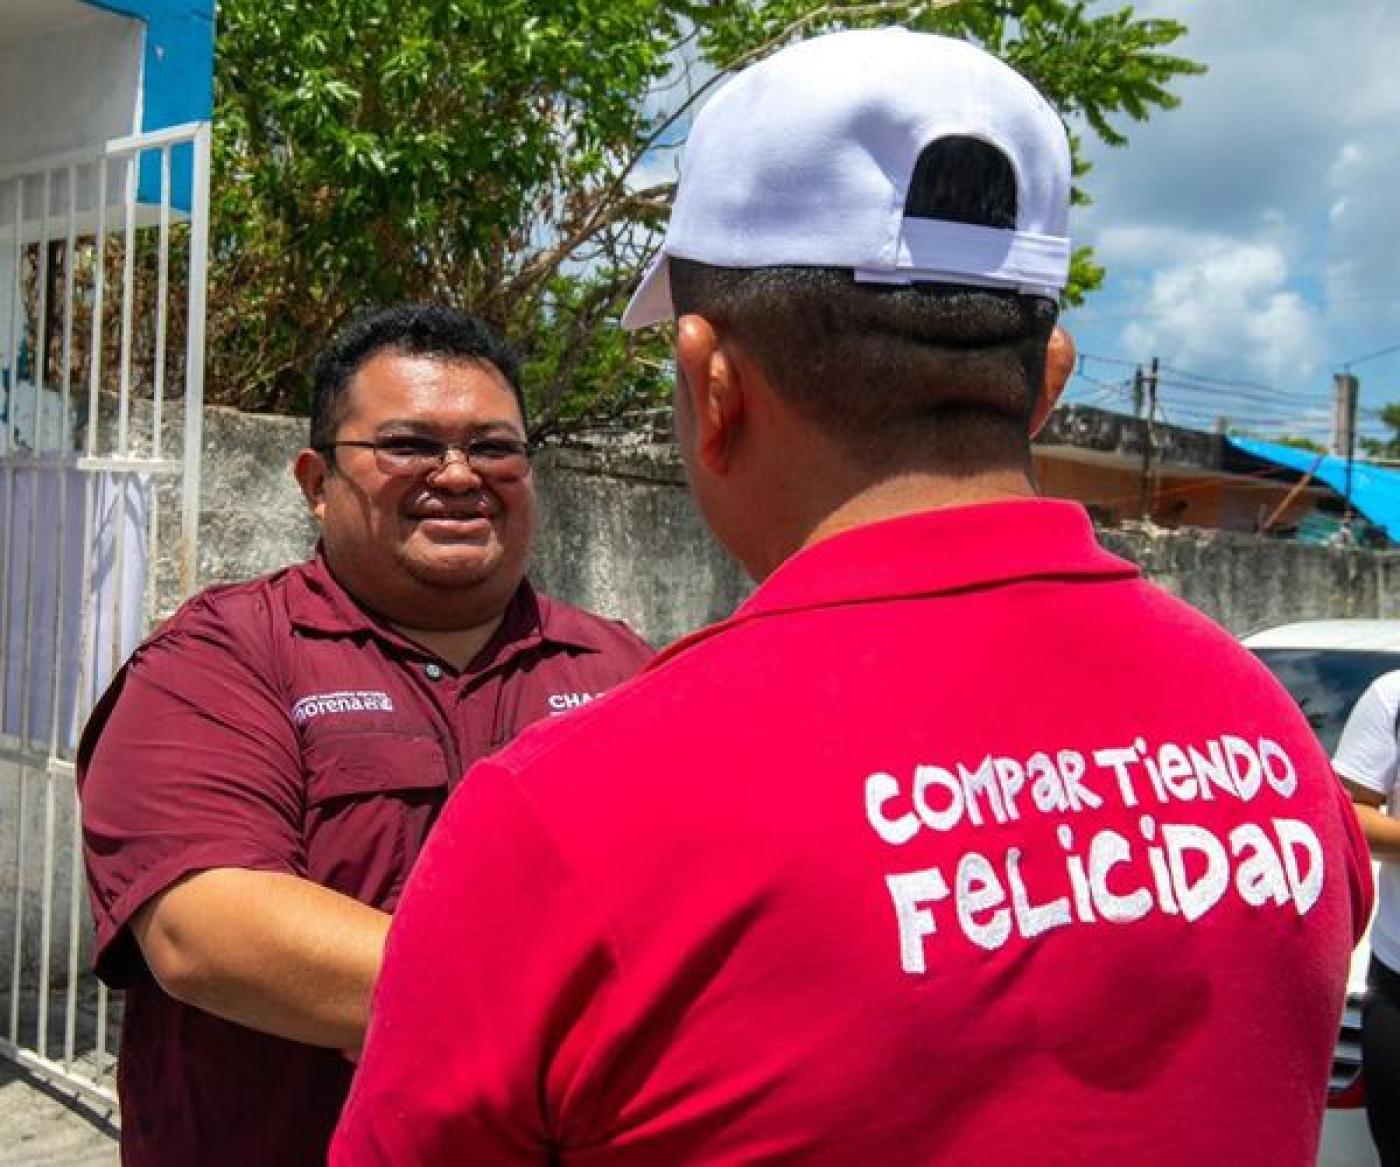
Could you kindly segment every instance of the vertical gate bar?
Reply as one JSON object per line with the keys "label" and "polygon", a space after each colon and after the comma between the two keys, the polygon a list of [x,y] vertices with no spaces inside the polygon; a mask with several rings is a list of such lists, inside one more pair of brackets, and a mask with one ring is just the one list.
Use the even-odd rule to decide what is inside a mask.
{"label": "vertical gate bar", "polygon": [[182,595],[193,594],[197,580],[197,548],[202,447],[207,258],[209,229],[209,184],[211,127],[207,121],[198,124],[193,143],[193,177],[190,222],[186,339],[184,470],[182,484],[181,565],[180,582]]}
{"label": "vertical gate bar", "polygon": [[[74,742],[87,711],[89,696],[93,687],[98,652],[97,633],[98,614],[92,582],[94,567],[94,547],[99,531],[97,507],[97,471],[80,470],[82,507],[81,573],[78,578],[81,598],[78,617],[79,652],[75,694],[67,729],[67,739]],[[66,1046],[74,1044],[77,1012],[76,981],[74,976],[69,994],[69,1030],[65,1032]],[[75,909],[71,926],[70,970],[76,968],[79,943],[77,936],[77,913]],[[73,902],[77,902],[76,874],[81,850],[81,841],[77,819],[75,814],[73,863],[75,875]],[[105,1032],[105,1018],[99,1005],[97,1021],[100,1044]]]}
{"label": "vertical gate bar", "polygon": [[32,359],[31,396],[33,406],[34,430],[31,443],[30,529],[26,571],[24,637],[20,649],[24,663],[21,699],[22,726],[21,735],[25,744],[37,743],[41,730],[32,723],[36,714],[37,696],[32,669],[28,667],[34,660],[39,638],[35,623],[35,565],[38,561],[41,506],[46,469],[43,458],[43,406],[40,382],[47,362],[45,316],[47,308],[47,268],[49,247],[48,214],[51,196],[51,171],[44,170],[36,244],[36,283],[38,292],[34,355]]}
{"label": "vertical gate bar", "polygon": [[97,626],[98,619],[92,585],[94,550],[98,524],[96,491],[97,471],[80,471],[82,478],[82,511],[83,533],[79,581],[81,600],[79,611],[79,649],[77,675],[77,690],[68,721],[67,736],[70,741],[76,741],[87,710],[92,688],[95,684],[96,666],[98,657]]}
{"label": "vertical gate bar", "polygon": [[[166,371],[167,323],[167,303],[169,292],[169,266],[172,147],[168,144],[160,150],[160,199],[157,244],[157,286],[154,306],[155,346],[153,369],[152,449],[154,458],[162,458],[164,450],[164,406]],[[160,551],[162,499],[153,483],[147,514],[147,583],[144,607],[147,627],[153,627],[160,615],[160,599],[163,589],[160,571]]]}
{"label": "vertical gate bar", "polygon": [[[23,646],[16,646],[11,618],[12,598],[12,573],[15,564],[14,519],[19,482],[14,462],[7,459],[6,521],[0,533],[0,632],[0,734],[6,733],[11,723],[7,715],[13,710],[9,688],[10,659]],[[7,323],[9,339],[2,385],[5,391],[4,440],[0,448],[13,458],[17,447],[17,428],[16,389],[18,377],[17,329],[23,190],[22,177],[17,177],[8,184],[15,191],[14,238],[11,251],[14,268],[11,284],[12,296],[10,319]],[[17,717],[13,723],[18,730],[19,721]],[[17,879],[23,872],[17,868]]]}
{"label": "vertical gate bar", "polygon": [[[132,387],[131,380],[133,317],[136,202],[140,152],[138,148],[125,154],[126,180],[123,201],[123,260],[122,301],[120,311],[119,387],[116,451],[123,457],[131,456],[130,416]],[[122,622],[128,588],[126,563],[127,525],[127,505],[130,487],[136,485],[137,477],[125,471],[104,476],[119,487],[114,496],[116,522],[113,565],[115,590],[109,611],[112,617],[106,653],[107,661],[98,683],[103,684],[119,667],[123,654]]]}
{"label": "vertical gate bar", "polygon": [[89,400],[85,448],[89,456],[96,455],[98,431],[100,427],[100,403],[103,321],[105,306],[105,244],[108,161],[104,154],[97,162],[97,202],[94,240],[93,291],[90,350],[89,355]]}
{"label": "vertical gate bar", "polygon": [[5,484],[4,495],[4,521],[0,528],[0,739],[8,735],[8,714],[10,710],[8,684],[10,655],[13,650],[10,618],[11,600],[10,578],[12,569],[14,517],[17,509],[15,500],[18,484],[17,468],[9,458],[5,458],[3,467]]}
{"label": "vertical gate bar", "polygon": [[[85,713],[85,705],[92,686],[96,656],[96,614],[91,587],[97,524],[94,471],[82,471],[82,514],[81,567],[78,579],[82,597],[79,608],[77,690],[68,721],[66,738],[75,741]],[[92,313],[88,359],[88,414],[83,448],[89,457],[98,453],[98,434],[100,427],[100,391],[102,324],[105,288],[105,255],[107,160],[105,154],[100,154],[93,162],[96,172],[96,213],[93,253]]]}
{"label": "vertical gate bar", "polygon": [[98,687],[105,686],[124,660],[123,616],[128,589],[127,551],[128,533],[127,511],[130,490],[139,488],[138,476],[128,471],[105,471],[102,478],[113,487],[108,513],[116,520],[113,535],[111,566],[113,590],[106,612],[110,615],[104,666],[96,681]]}
{"label": "vertical gate bar", "polygon": [[122,456],[129,456],[131,452],[129,431],[132,385],[132,340],[133,336],[136,206],[140,151],[135,150],[125,156],[126,180],[123,201],[123,257],[122,300],[120,313],[119,394],[117,448]]}
{"label": "vertical gate bar", "polygon": [[[14,518],[17,508],[18,474],[12,458],[5,458],[5,522],[0,528],[0,737],[7,736],[12,709],[9,679],[11,656],[17,652],[11,618],[12,597],[13,593],[11,576],[15,561]],[[14,297],[9,325],[10,344],[5,374],[0,383],[5,392],[5,415],[0,453],[13,455],[16,447],[17,424],[14,387],[17,381],[17,359],[14,318],[18,308],[22,179],[18,177],[0,185],[0,194],[8,187],[13,188],[15,201],[12,292]],[[16,877],[18,886],[23,876],[17,860]]]}
{"label": "vertical gate bar", "polygon": [[80,929],[81,887],[80,883],[82,846],[81,819],[75,808],[71,826],[69,927],[68,934],[68,980],[65,1004],[64,1048],[63,1061],[65,1069],[71,1068],[75,1055],[81,933]]}
{"label": "vertical gate bar", "polygon": [[[32,668],[34,601],[33,572],[37,543],[40,470],[34,456],[34,436],[27,460],[19,456],[19,345],[24,344],[28,315],[23,309],[24,300],[21,273],[24,257],[22,233],[27,187],[26,178],[22,175],[16,182],[16,242],[10,344],[9,409],[12,425],[11,456],[21,462],[19,478],[27,483],[29,494],[27,544],[22,560],[11,558],[10,575],[19,574],[21,610],[19,639],[10,643],[9,659],[19,661],[19,688],[17,709],[12,703],[11,710],[16,713],[21,751],[26,751],[32,743],[32,721],[34,701]],[[12,522],[7,529],[12,540],[17,533]],[[39,433],[36,416],[35,437]]]}
{"label": "vertical gate bar", "polygon": [[44,450],[41,404],[42,390],[48,381],[48,276],[51,243],[49,233],[52,193],[52,169],[45,169],[43,179],[42,211],[40,217],[40,230],[36,258],[36,281],[38,294],[35,335],[36,339],[35,347],[34,374],[32,378],[36,425],[35,451],[42,454]]}
{"label": "vertical gate bar", "polygon": [[76,165],[68,166],[68,205],[65,244],[65,268],[63,294],[63,330],[59,388],[61,396],[60,425],[63,458],[57,463],[59,524],[57,529],[58,547],[53,651],[55,664],[52,675],[51,707],[52,713],[48,748],[51,757],[57,757],[71,746],[71,735],[60,733],[66,696],[64,682],[72,683],[73,678],[65,675],[62,667],[67,630],[66,613],[70,580],[70,569],[67,536],[71,520],[72,445],[71,441],[72,349],[75,306],[76,195],[77,177]]}
{"label": "vertical gate bar", "polygon": [[7,409],[7,438],[5,449],[12,453],[16,450],[18,438],[18,397],[19,353],[18,348],[20,335],[19,322],[21,295],[21,274],[23,255],[22,236],[25,183],[23,174],[13,179],[14,195],[14,233],[12,247],[11,309],[8,330],[7,363],[5,381]]}
{"label": "vertical gate bar", "polygon": [[[93,683],[97,653],[97,614],[92,588],[94,544],[98,536],[98,520],[95,494],[96,474],[87,470],[82,477],[82,514],[83,532],[79,583],[82,599],[79,606],[77,690],[72,703],[65,738],[75,742],[84,717]],[[93,301],[89,358],[89,406],[85,449],[90,456],[97,453],[100,424],[100,390],[105,280],[105,246],[108,160],[104,153],[95,162],[97,173],[97,202],[94,240]]]}
{"label": "vertical gate bar", "polygon": [[163,456],[163,413],[166,371],[167,324],[167,304],[169,284],[170,213],[171,187],[171,147],[167,144],[161,151],[157,286],[155,305],[155,342],[153,388],[153,456],[158,459]]}
{"label": "vertical gate bar", "polygon": [[22,761],[17,765],[18,787],[16,797],[17,815],[16,822],[15,907],[12,955],[10,1014],[8,1028],[9,1041],[18,1046],[22,981],[24,882],[23,878],[25,855],[27,848],[27,798],[26,765]]}
{"label": "vertical gate bar", "polygon": [[[67,611],[71,573],[68,537],[73,518],[70,488],[75,471],[70,467],[71,445],[72,348],[74,313],[77,192],[77,164],[68,165],[68,189],[63,298],[63,333],[60,369],[61,427],[64,457],[59,464],[58,574],[53,648],[55,664],[51,699],[50,757],[56,757],[70,749],[71,737],[61,733],[64,708],[78,705],[76,695],[65,691],[64,682],[73,683],[61,666],[65,659],[68,630]],[[79,966],[81,942],[80,922],[81,822],[75,789],[70,831],[68,931],[67,938],[67,979],[64,997],[63,1061],[64,1071],[71,1071],[75,1052]]]}
{"label": "vertical gate bar", "polygon": [[[97,215],[94,239],[93,299],[89,361],[89,408],[86,449],[89,456],[97,455],[99,448],[101,370],[105,304],[105,249],[107,194],[109,159],[103,154],[98,158]],[[83,707],[93,687],[99,657],[98,624],[99,620],[93,588],[94,543],[98,537],[100,526],[95,489],[97,475],[89,471],[85,484],[85,531],[81,580],[84,591],[80,670],[80,700],[75,702],[70,736],[75,738],[86,711]]]}
{"label": "vertical gate bar", "polygon": [[[3,467],[5,482],[4,502],[5,520],[0,529],[0,739],[7,735],[9,703],[8,681],[11,646],[10,617],[11,595],[10,576],[13,551],[12,536],[15,510],[16,470],[12,460],[6,456]],[[5,424],[0,429],[0,456],[14,450],[14,443],[11,433],[14,411],[10,406],[9,385],[15,378],[9,373],[0,383],[6,394]],[[15,179],[8,182],[0,182],[0,197],[8,186],[15,185]],[[12,356],[9,364],[15,363]]]}
{"label": "vertical gate bar", "polygon": [[[35,566],[39,561],[39,525],[48,477],[57,464],[44,458],[43,389],[48,363],[47,343],[48,271],[50,245],[49,223],[52,195],[52,170],[44,169],[36,255],[37,298],[35,328],[35,355],[33,359],[34,449],[37,456],[34,462],[29,557],[30,584],[27,590],[26,645],[31,654],[40,650],[41,630],[35,626]],[[38,976],[37,1047],[40,1057],[47,1057],[51,962],[50,955],[55,837],[55,792],[52,768],[46,765],[43,770],[44,812],[40,898],[40,946]],[[48,728],[34,725],[26,714],[25,737],[37,747],[40,733]],[[26,706],[37,715],[38,694],[31,692]],[[49,722],[51,727],[57,712],[50,707]],[[51,657],[51,670],[58,672],[57,660]]]}
{"label": "vertical gate bar", "polygon": [[[24,647],[16,641],[11,615],[13,590],[11,575],[16,568],[17,552],[14,526],[20,478],[17,466],[17,401],[18,363],[16,342],[22,218],[22,176],[0,184],[0,193],[13,188],[15,201],[14,239],[10,249],[15,269],[10,284],[13,297],[8,321],[4,322],[9,336],[0,384],[4,391],[4,422],[0,440],[0,455],[4,459],[5,517],[0,529],[0,735],[8,737],[12,724],[17,732],[21,729],[19,716],[11,722],[11,715],[23,712],[14,708],[8,680],[12,660]],[[9,939],[12,958],[7,1036],[11,1043],[18,1045],[22,983],[25,839],[25,761],[22,753],[17,754],[14,766],[15,831],[13,932]]]}
{"label": "vertical gate bar", "polygon": [[94,1047],[96,1058],[96,1063],[100,1066],[105,1059],[107,1051],[107,1033],[109,1014],[110,994],[105,982],[99,981],[95,1016],[96,1020],[96,1031]]}
{"label": "vertical gate bar", "polygon": [[44,769],[44,826],[40,924],[40,957],[38,981],[37,1048],[41,1057],[48,1057],[48,1023],[51,970],[50,947],[52,935],[52,900],[54,877],[54,858],[56,823],[54,776],[51,768]]}
{"label": "vertical gate bar", "polygon": [[68,165],[68,205],[64,260],[64,316],[61,366],[62,388],[61,415],[65,453],[72,453],[70,434],[72,410],[72,354],[76,257],[77,179],[78,174],[76,162]]}

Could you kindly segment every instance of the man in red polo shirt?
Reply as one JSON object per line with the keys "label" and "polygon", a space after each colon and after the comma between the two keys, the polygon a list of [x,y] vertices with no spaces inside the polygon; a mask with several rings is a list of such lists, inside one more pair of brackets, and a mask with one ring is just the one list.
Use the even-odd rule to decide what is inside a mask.
{"label": "man in red polo shirt", "polygon": [[675,429],[694,495],[711,528],[761,585],[732,618],[669,649],[639,679],[565,723],[537,727],[472,773],[450,802],[394,917],[362,1064],[331,1151],[336,1164],[706,1164],[1313,1163],[1350,950],[1369,908],[1368,868],[1353,817],[1304,718],[1264,669],[1223,632],[1099,547],[1080,507],[1035,497],[1029,443],[1072,364],[1054,302],[1068,275],[1069,150],[1060,120],[1024,79],[971,45],[894,29],[841,33],[790,47],[729,81],[695,118],[663,251],[624,319],[633,326],[677,318]]}
{"label": "man in red polo shirt", "polygon": [[443,307],[401,306],[359,320],[334,341],[318,364],[309,444],[294,470],[322,533],[311,561],[247,583],[213,588],[194,598],[135,653],[93,714],[80,747],[79,777],[99,976],[127,992],[119,1067],[123,1160],[130,1164],[314,1164],[322,1161],[354,1068],[341,1051],[359,1048],[388,919],[426,836],[463,770],[535,721],[583,704],[637,671],[652,651],[624,627],[536,593],[524,576],[534,523],[534,493],[514,354],[477,319]]}

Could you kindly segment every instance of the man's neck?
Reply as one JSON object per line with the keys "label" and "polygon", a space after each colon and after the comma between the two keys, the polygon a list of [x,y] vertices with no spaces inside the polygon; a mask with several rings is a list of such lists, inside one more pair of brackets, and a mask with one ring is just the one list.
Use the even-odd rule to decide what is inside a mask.
{"label": "man's neck", "polygon": [[392,625],[399,633],[423,647],[451,665],[457,671],[464,670],[486,645],[499,627],[504,617],[503,612],[487,623],[464,629],[418,629],[399,624]]}
{"label": "man's neck", "polygon": [[1036,488],[1023,471],[1012,469],[996,469],[976,474],[955,477],[914,473],[882,480],[851,496],[818,521],[800,546],[805,547],[848,529],[919,512],[1036,496]]}
{"label": "man's neck", "polygon": [[325,563],[332,577],[358,607],[458,670],[465,668],[488,643],[510,610],[522,586],[522,578],[500,576],[472,585],[436,587],[399,578],[389,587],[383,577],[372,576],[358,580],[345,578],[328,555]]}
{"label": "man's neck", "polygon": [[848,492],[832,491],[823,498],[811,498],[808,510],[795,505],[785,513],[788,522],[772,526],[773,538],[760,548],[753,562],[744,562],[754,579],[761,580],[794,553],[844,531],[874,523],[925,511],[1036,496],[1039,492],[1025,472],[1008,467],[972,475],[950,476],[912,472],[854,486]]}

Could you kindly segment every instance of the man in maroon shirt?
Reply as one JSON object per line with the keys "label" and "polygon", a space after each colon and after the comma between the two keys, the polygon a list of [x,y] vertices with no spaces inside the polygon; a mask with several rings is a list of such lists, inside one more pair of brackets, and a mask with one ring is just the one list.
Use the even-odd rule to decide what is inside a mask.
{"label": "man in maroon shirt", "polygon": [[465,768],[533,722],[583,703],[635,673],[652,651],[625,627],[548,599],[524,578],[536,507],[515,356],[481,321],[438,306],[399,306],[359,320],[336,339],[318,363],[309,442],[294,471],[322,534],[311,561],[246,583],[212,588],[194,598],[137,650],[94,712],[80,747],[79,777],[99,976],[127,993],[119,1070],[124,1162],[135,1164],[296,1164],[321,1162],[354,1068],[342,1052],[359,1048],[388,920],[428,830]]}

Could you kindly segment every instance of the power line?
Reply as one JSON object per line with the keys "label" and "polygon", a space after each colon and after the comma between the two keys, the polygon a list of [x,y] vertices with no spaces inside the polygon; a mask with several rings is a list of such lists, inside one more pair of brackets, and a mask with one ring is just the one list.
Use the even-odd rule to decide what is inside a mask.
{"label": "power line", "polygon": [[[1172,374],[1176,384],[1194,383],[1202,387],[1233,390],[1239,395],[1251,395],[1266,394],[1271,402],[1281,399],[1288,400],[1308,401],[1312,398],[1305,392],[1284,390],[1277,386],[1259,381],[1240,378],[1226,378],[1203,374],[1164,364],[1159,366],[1161,371]],[[1081,351],[1079,358],[1117,367],[1136,368],[1142,366],[1143,362],[1119,357],[1110,357]]]}
{"label": "power line", "polygon": [[1395,352],[1400,352],[1400,342],[1396,342],[1383,348],[1340,363],[1342,369],[1348,371],[1354,366]]}

